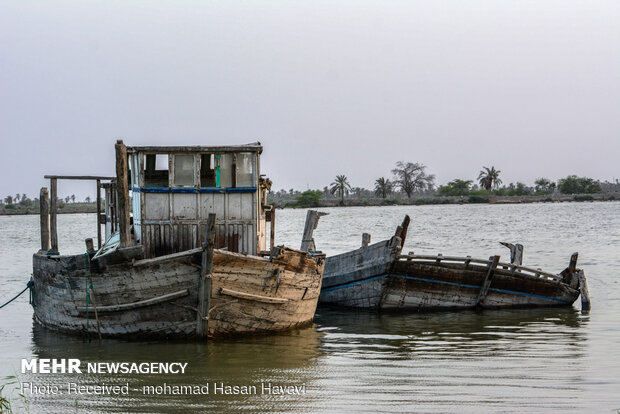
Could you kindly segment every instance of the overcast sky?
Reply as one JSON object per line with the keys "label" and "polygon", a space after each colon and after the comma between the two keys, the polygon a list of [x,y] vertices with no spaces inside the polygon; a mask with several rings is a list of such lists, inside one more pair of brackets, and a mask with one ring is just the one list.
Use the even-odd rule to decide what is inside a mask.
{"label": "overcast sky", "polygon": [[[323,188],[338,174],[348,175],[351,185],[370,188],[379,176],[391,177],[390,171],[398,160],[424,163],[440,184],[456,178],[476,179],[481,166],[496,166],[504,183],[520,180],[530,185],[539,176],[555,179],[574,173],[608,181],[620,177],[620,1],[496,1],[337,1],[37,1],[0,1],[0,197],[19,192],[37,196],[45,174],[114,174],[114,141],[122,137],[127,144],[240,144],[259,140],[264,146],[261,170],[273,179],[275,188]],[[75,193],[82,197],[95,193],[90,188],[62,182],[59,195]]]}

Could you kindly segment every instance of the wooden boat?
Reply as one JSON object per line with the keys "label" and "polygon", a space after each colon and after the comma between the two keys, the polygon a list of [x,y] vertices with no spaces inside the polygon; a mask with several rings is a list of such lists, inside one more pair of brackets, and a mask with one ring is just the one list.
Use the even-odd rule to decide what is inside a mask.
{"label": "wooden boat", "polygon": [[[51,206],[45,187],[41,192],[41,250],[33,256],[33,303],[35,320],[46,327],[63,331],[123,337],[154,336],[173,338],[205,337],[278,331],[305,325],[312,321],[319,295],[324,265],[324,255],[310,250],[308,243],[302,243],[305,250],[274,246],[275,211],[266,204],[266,194],[272,182],[260,176],[259,159],[262,149],[259,143],[240,146],[216,147],[126,147],[120,140],[116,145],[117,177],[81,177],[45,176],[51,180]],[[75,255],[59,255],[56,225],[56,180],[64,178],[97,180],[97,199],[105,189],[105,213],[98,212],[97,226],[99,250],[94,251],[92,239],[87,239],[87,253]],[[303,238],[310,239],[320,215],[313,211],[308,217]],[[270,248],[267,252],[267,222],[271,222]],[[101,227],[104,223],[106,242],[101,246]],[[163,166],[158,164],[160,154],[164,160]]]}
{"label": "wooden boat", "polygon": [[369,245],[370,235],[364,234],[362,248],[327,258],[319,302],[351,307],[384,310],[404,310],[413,311],[467,308],[498,308],[552,306],[571,306],[581,293],[582,299],[582,309],[589,308],[589,298],[586,281],[583,271],[576,268],[577,253],[572,255],[569,266],[557,275],[521,265],[523,246],[501,243],[511,249],[511,263],[499,262],[500,256],[492,256],[488,260],[465,257],[418,255],[411,253],[403,255],[401,251],[405,240],[410,219],[407,215],[391,239]]}

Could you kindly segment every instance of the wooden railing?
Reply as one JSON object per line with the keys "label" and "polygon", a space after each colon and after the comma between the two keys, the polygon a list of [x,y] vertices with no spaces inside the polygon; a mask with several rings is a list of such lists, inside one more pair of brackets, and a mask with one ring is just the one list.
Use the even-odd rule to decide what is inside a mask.
{"label": "wooden railing", "polygon": [[[473,258],[469,256],[464,257],[436,255],[418,255],[411,252],[406,255],[398,255],[396,259],[411,261],[442,263],[443,262],[448,262],[452,264],[462,264],[465,266],[472,264],[479,264],[487,267],[491,265],[491,260]],[[562,276],[542,271],[541,269],[535,269],[510,263],[500,262],[497,265],[497,269],[509,270],[513,273],[517,273],[521,276],[546,279],[558,282],[562,282]]]}

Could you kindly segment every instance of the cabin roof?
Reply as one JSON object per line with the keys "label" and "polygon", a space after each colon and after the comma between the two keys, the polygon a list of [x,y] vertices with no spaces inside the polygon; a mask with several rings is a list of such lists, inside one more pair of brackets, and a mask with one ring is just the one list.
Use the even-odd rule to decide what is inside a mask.
{"label": "cabin roof", "polygon": [[260,142],[248,143],[250,144],[240,145],[216,146],[199,146],[201,145],[193,146],[127,146],[127,151],[130,153],[144,152],[163,153],[185,152],[194,153],[206,152],[213,153],[226,153],[251,152],[262,153],[263,148]]}

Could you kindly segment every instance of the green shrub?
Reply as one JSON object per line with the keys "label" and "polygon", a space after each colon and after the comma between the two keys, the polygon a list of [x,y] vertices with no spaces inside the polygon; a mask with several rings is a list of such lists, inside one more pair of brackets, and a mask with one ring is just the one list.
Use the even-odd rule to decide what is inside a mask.
{"label": "green shrub", "polygon": [[296,200],[295,207],[305,208],[314,207],[318,207],[323,196],[322,191],[318,190],[307,190],[297,196]]}

